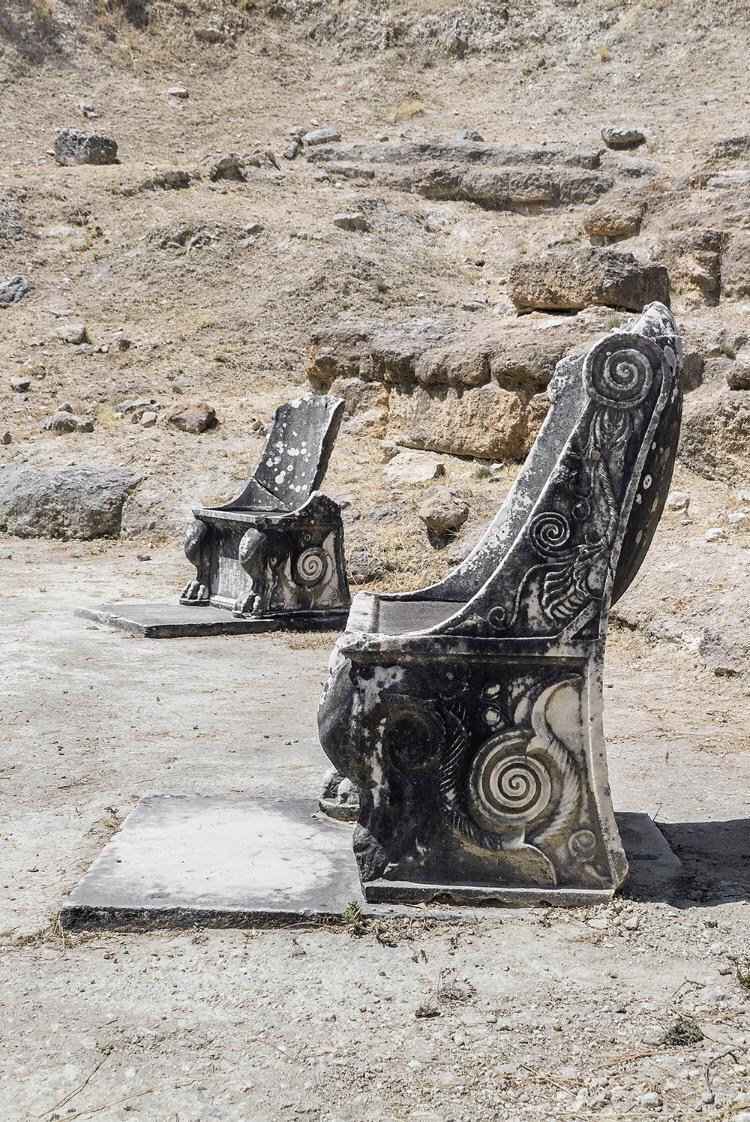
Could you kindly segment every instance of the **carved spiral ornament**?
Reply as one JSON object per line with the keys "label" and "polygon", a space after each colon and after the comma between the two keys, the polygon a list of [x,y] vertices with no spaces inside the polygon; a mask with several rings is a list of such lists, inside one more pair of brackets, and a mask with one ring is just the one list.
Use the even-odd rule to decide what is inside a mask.
{"label": "carved spiral ornament", "polygon": [[606,338],[589,352],[584,363],[583,376],[589,397],[598,404],[619,410],[632,410],[644,403],[651,389],[655,372],[661,369],[663,361],[662,353],[654,343],[643,337],[624,334],[616,334]]}
{"label": "carved spiral ornament", "polygon": [[321,582],[326,575],[328,564],[328,558],[325,550],[317,547],[311,547],[304,550],[297,559],[295,567],[295,577],[297,582],[308,587],[314,586]]}
{"label": "carved spiral ornament", "polygon": [[552,785],[549,773],[542,762],[525,754],[525,741],[514,733],[509,737],[503,734],[489,739],[475,757],[469,778],[469,802],[472,816],[484,828],[496,832],[508,827],[522,827],[540,817],[548,806],[552,795]]}
{"label": "carved spiral ornament", "polygon": [[551,557],[567,546],[571,536],[571,527],[566,517],[558,512],[550,511],[540,513],[533,517],[529,525],[528,538],[533,549],[542,557]]}

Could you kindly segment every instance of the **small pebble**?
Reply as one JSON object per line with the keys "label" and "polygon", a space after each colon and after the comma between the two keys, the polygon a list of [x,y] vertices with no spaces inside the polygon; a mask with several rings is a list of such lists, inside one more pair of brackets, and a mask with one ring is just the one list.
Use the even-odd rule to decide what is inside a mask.
{"label": "small pebble", "polygon": [[727,531],[719,527],[713,527],[706,532],[704,536],[705,540],[710,543],[727,540]]}
{"label": "small pebble", "polygon": [[658,1108],[663,1105],[663,1101],[661,1095],[654,1091],[649,1091],[640,1096],[639,1101],[641,1105],[651,1108]]}

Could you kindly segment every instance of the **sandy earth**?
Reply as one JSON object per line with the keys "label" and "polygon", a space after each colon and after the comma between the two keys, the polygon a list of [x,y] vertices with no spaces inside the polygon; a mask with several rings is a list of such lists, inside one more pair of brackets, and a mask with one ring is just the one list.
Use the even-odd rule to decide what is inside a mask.
{"label": "sandy earth", "polygon": [[[0,9],[0,188],[17,202],[23,237],[0,245],[0,276],[27,273],[35,288],[21,303],[0,312],[0,433],[0,463],[130,465],[149,476],[127,541],[78,543],[0,539],[3,702],[0,724],[0,1115],[4,1122],[101,1119],[357,1122],[525,1122],[575,1118],[750,1119],[750,701],[747,676],[716,677],[699,657],[700,634],[719,613],[749,611],[748,530],[727,520],[742,508],[750,476],[708,481],[679,464],[675,484],[691,494],[690,517],[666,515],[642,572],[615,614],[609,642],[605,717],[615,806],[654,815],[685,864],[685,883],[671,900],[621,896],[605,909],[487,913],[447,924],[424,918],[271,931],[63,935],[55,919],[66,895],[140,796],[150,793],[314,795],[327,764],[317,741],[315,710],[333,638],[244,637],[160,642],[127,638],[72,616],[80,603],[171,598],[189,575],[178,542],[189,506],[228,497],[242,483],[261,443],[249,423],[305,387],[304,357],[312,326],[335,317],[399,320],[444,314],[470,326],[469,302],[508,316],[507,274],[516,255],[580,236],[580,214],[518,215],[316,179],[314,165],[281,159],[292,123],[337,125],[345,138],[447,137],[468,126],[495,142],[596,144],[604,122],[634,120],[650,129],[645,159],[656,161],[665,189],[689,177],[706,143],[742,131],[748,116],[746,2],[530,2],[510,14],[507,34],[494,35],[504,5],[380,4],[153,3],[155,24],[140,32],[125,21],[115,0],[96,5],[63,0],[8,0]],[[418,493],[400,495],[394,521],[369,520],[382,495],[380,441],[341,434],[326,485],[331,495],[348,498],[347,542],[370,542],[387,568],[376,586],[415,586],[445,570],[448,555],[432,550],[416,517]],[[58,167],[49,154],[56,126],[83,124],[76,105],[86,97],[98,107],[94,126],[117,137],[122,163],[111,167]],[[155,396],[165,410],[202,398],[216,407],[221,426],[200,436],[116,421],[113,405],[134,396]],[[226,150],[260,153],[264,164],[243,184],[197,181],[186,191],[143,191],[142,182],[160,168],[194,169],[205,155]],[[471,504],[470,535],[495,512],[516,467],[490,481],[470,462],[446,456],[447,478]],[[62,401],[95,418],[94,432],[53,438],[39,427]],[[332,215],[371,198],[379,219],[365,243],[332,226]],[[746,333],[748,303],[728,302],[703,313],[706,332]],[[468,12],[475,44],[463,60],[445,53],[444,27]],[[84,321],[97,353],[80,355],[53,335],[66,320]],[[184,225],[216,235],[204,249],[163,248]],[[196,48],[195,26],[226,26],[227,43]],[[190,99],[172,107],[165,89],[180,81]],[[120,327],[135,345],[121,353],[109,345]],[[11,376],[30,374],[28,394],[11,391]],[[719,524],[728,537],[709,546],[703,534]],[[392,27],[401,28],[395,48],[378,45]],[[255,222],[264,230],[245,246],[245,228]]]}
{"label": "sandy earth", "polygon": [[[132,639],[72,617],[82,600],[171,595],[185,569],[167,549],[143,563],[123,544],[38,547],[4,539],[3,580],[17,592],[2,604],[7,670],[3,711],[3,885],[0,964],[3,1046],[1,1097],[6,1120],[138,1117],[163,1120],[314,1118],[332,1120],[651,1117],[656,1110],[639,1102],[651,1090],[663,1097],[665,1119],[738,1117],[750,1085],[750,993],[740,979],[750,947],[748,790],[750,755],[736,750],[748,733],[730,681],[699,675],[668,646],[649,648],[628,631],[614,629],[607,664],[606,722],[615,805],[655,815],[687,864],[684,898],[634,901],[626,894],[604,909],[504,912],[449,924],[421,919],[324,929],[62,936],[54,916],[74,883],[139,796],[149,793],[314,794],[326,762],[317,742],[314,715],[331,639],[258,636],[162,641]],[[663,1036],[683,1016],[705,1034],[699,1045],[663,1046]],[[717,1102],[705,1106],[706,1065],[722,1056],[708,1072]],[[440,1015],[417,1018],[420,1005]]]}

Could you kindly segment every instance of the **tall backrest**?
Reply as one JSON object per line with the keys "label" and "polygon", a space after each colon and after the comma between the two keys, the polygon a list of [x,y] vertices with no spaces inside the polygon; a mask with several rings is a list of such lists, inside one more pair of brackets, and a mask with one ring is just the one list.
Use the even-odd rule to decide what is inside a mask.
{"label": "tall backrest", "polygon": [[231,510],[293,510],[299,508],[322,483],[339,429],[344,403],[342,399],[326,395],[308,395],[282,405],[275,410],[266,443],[249,481],[242,494],[220,509]]}
{"label": "tall backrest", "polygon": [[673,317],[662,304],[652,304],[628,327],[610,333],[583,355],[562,361],[550,386],[551,409],[529,457],[503,507],[480,543],[461,566],[432,588],[388,599],[434,599],[454,602],[457,610],[433,630],[458,634],[506,637],[592,637],[611,600],[621,594],[637,572],[657,525],[669,485],[679,432],[680,406],[679,370],[681,351]]}

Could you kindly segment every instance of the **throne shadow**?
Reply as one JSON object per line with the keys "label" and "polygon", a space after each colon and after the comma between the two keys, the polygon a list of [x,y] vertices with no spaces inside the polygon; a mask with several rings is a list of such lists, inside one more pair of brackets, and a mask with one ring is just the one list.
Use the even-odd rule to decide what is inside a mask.
{"label": "throne shadow", "polygon": [[723,821],[677,822],[658,822],[658,828],[683,866],[679,874],[664,878],[650,875],[649,858],[631,863],[631,877],[625,892],[643,900],[667,902],[681,908],[711,907],[726,903],[750,900],[750,817]]}

